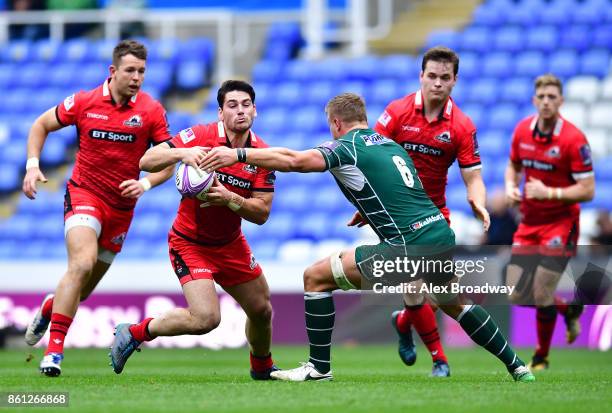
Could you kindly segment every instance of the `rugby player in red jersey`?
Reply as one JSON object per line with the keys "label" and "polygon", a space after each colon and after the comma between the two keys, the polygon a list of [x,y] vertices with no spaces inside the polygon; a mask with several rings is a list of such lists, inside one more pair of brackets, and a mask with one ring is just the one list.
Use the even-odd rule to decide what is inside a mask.
{"label": "rugby player in red jersey", "polygon": [[[457,79],[459,59],[455,52],[445,47],[434,47],[423,55],[420,78],[421,88],[416,92],[391,102],[378,119],[375,128],[377,132],[392,139],[404,147],[413,160],[426,192],[450,224],[450,212],[446,205],[445,192],[449,168],[456,158],[467,190],[467,198],[475,214],[483,223],[485,231],[490,223],[489,215],[485,208],[486,192],[481,173],[481,164],[475,128],[470,118],[460,110],[450,96]],[[450,377],[450,368],[439,337],[434,311],[421,293],[404,294],[405,309],[393,313],[392,322],[399,336],[399,356],[406,365],[413,365],[416,360],[416,350],[412,337],[411,329],[413,325],[432,356],[433,364],[432,377]],[[361,218],[357,213],[349,225],[361,224]]]}
{"label": "rugby player in red jersey", "polygon": [[[580,202],[590,201],[594,196],[595,184],[590,147],[584,134],[575,126],[560,115],[559,110],[563,102],[561,81],[553,75],[547,74],[536,78],[533,101],[538,113],[521,120],[516,126],[512,140],[510,159],[505,175],[506,195],[511,204],[520,203],[522,219],[513,239],[513,254],[507,270],[507,283],[518,287],[510,298],[514,302],[520,304],[527,302],[535,303],[536,311],[538,344],[530,365],[535,371],[549,368],[548,355],[558,312],[565,317],[568,344],[573,342],[580,332],[579,317],[584,307],[577,302],[568,304],[555,294],[557,285],[570,257],[575,255],[579,231]],[[522,196],[519,187],[523,173],[526,178]]]}
{"label": "rugby player in red jersey", "polygon": [[[186,334],[204,334],[218,327],[221,317],[218,299],[215,289],[215,281],[239,303],[247,315],[246,334],[250,347],[251,377],[256,380],[269,380],[271,372],[277,370],[270,353],[272,312],[269,289],[261,268],[255,259],[241,230],[242,218],[260,225],[267,221],[272,204],[275,173],[243,162],[216,171],[216,179],[204,202],[194,198],[182,198],[175,221],[169,233],[169,254],[172,265],[182,287],[188,307],[174,309],[157,318],[149,318],[135,325],[119,324],[111,350],[111,360],[115,373],[121,373],[128,358],[141,343],[162,336],[174,336]],[[234,148],[263,148],[268,146],[250,129],[256,114],[255,93],[251,85],[243,81],[229,80],[223,83],[217,94],[219,121],[186,129],[182,131],[170,141],[150,149],[141,160],[140,165],[143,170],[156,171],[180,161],[196,167],[204,160],[204,148],[223,146]]]}
{"label": "rugby player in red jersey", "polygon": [[48,376],[58,376],[61,372],[64,341],[80,302],[86,299],[109,268],[115,256],[120,250],[131,222],[136,201],[144,192],[168,179],[172,174],[171,167],[138,180],[140,158],[150,146],[170,139],[165,112],[161,104],[140,90],[144,79],[147,51],[143,45],[134,41],[122,41],[114,48],[110,76],[102,85],[90,91],[74,93],[54,108],[49,109],[34,122],[28,137],[26,173],[23,183],[23,192],[30,200],[35,198],[37,182],[47,182],[39,166],[39,157],[48,134],[69,125],[75,125],[78,131],[79,147],[73,172],[67,184],[64,207],[65,239],[68,255],[68,269],[58,284],[55,295],[47,295],[34,319],[27,329],[25,339],[29,345],[34,345],[41,339],[50,323],[50,340],[39,370]]}

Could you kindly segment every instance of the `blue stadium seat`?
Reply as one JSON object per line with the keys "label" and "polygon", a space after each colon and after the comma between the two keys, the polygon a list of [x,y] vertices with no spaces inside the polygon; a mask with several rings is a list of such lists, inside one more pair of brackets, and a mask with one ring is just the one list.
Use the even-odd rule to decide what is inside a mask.
{"label": "blue stadium seat", "polygon": [[257,63],[254,67],[252,73],[252,78],[255,83],[272,83],[277,81],[280,77],[283,69],[283,65],[279,62],[274,60],[262,60]]}
{"label": "blue stadium seat", "polygon": [[499,93],[499,89],[498,84],[496,79],[488,78],[481,78],[483,79],[478,79],[473,82],[470,89],[468,98],[470,102],[478,102],[486,104],[491,104],[496,102],[498,98]]}
{"label": "blue stadium seat", "polygon": [[[520,78],[516,77],[506,80],[501,86],[501,98],[503,101],[515,103],[524,103],[529,102],[533,93],[533,82],[528,78]],[[544,73],[543,71],[538,73]]]}
{"label": "blue stadium seat", "polygon": [[80,72],[78,63],[69,63],[58,63],[53,65],[53,70],[48,71],[45,77],[48,86],[55,86],[65,88],[64,97],[77,91],[78,90],[71,90],[74,80],[76,74]]}
{"label": "blue stadium seat", "polygon": [[390,55],[381,59],[379,68],[380,72],[380,78],[402,79],[409,78],[420,71],[420,60],[417,62],[413,57],[406,55]]}
{"label": "blue stadium seat", "polygon": [[453,88],[452,93],[452,97],[455,102],[460,105],[462,105],[462,103],[467,101],[467,97],[469,86],[468,88],[467,82],[461,81],[457,82]]}
{"label": "blue stadium seat", "polygon": [[485,106],[478,103],[470,103],[462,106],[461,108],[464,113],[469,116],[472,121],[476,126],[479,129],[484,126],[487,122],[485,114]]}
{"label": "blue stadium seat", "polygon": [[292,128],[300,131],[306,133],[320,132],[325,130],[325,116],[323,111],[319,108],[304,107],[306,108],[295,110],[292,115]]}
{"label": "blue stadium seat", "polygon": [[102,84],[108,76],[108,64],[97,62],[99,63],[93,63],[82,66],[78,76],[76,76],[71,87],[73,91],[80,89],[86,90],[90,90]]}
{"label": "blue stadium seat", "polygon": [[267,36],[267,42],[281,40],[286,41],[290,43],[298,43],[302,41],[301,31],[299,23],[295,22],[277,22],[270,25],[268,29]]}
{"label": "blue stadium seat", "polygon": [[[510,135],[503,131],[496,128],[492,125],[494,127],[478,132],[478,140],[481,157],[490,157],[499,152],[500,148],[510,145]],[[495,169],[496,165],[482,161],[486,169]]]}
{"label": "blue stadium seat", "polygon": [[[101,43],[85,38],[77,38],[66,41],[62,44],[58,53],[58,57],[61,61],[81,63],[82,62],[90,62],[98,60],[97,51],[97,47],[95,47]],[[106,61],[110,63],[112,56],[112,48],[111,51],[106,57]]]}
{"label": "blue stadium seat", "polygon": [[5,164],[0,164],[0,193],[4,193],[9,192],[15,190],[20,187],[21,173],[21,166],[13,163],[9,163]]}
{"label": "blue stadium seat", "polygon": [[135,239],[151,242],[155,241],[160,233],[163,234],[167,233],[170,228],[166,219],[158,212],[146,212],[148,213],[139,214],[133,222],[131,226],[129,236]]}
{"label": "blue stadium seat", "polygon": [[178,133],[182,130],[190,127],[194,125],[193,115],[191,113],[185,112],[172,111],[167,113],[168,121],[172,136]]}
{"label": "blue stadium seat", "polygon": [[314,212],[301,217],[295,221],[296,231],[295,235],[300,238],[319,240],[323,239],[329,236],[329,228],[331,223],[336,218],[328,216],[330,215],[326,212]]}
{"label": "blue stadium seat", "polygon": [[374,81],[371,85],[369,95],[371,98],[371,103],[375,103],[383,105],[389,104],[392,100],[400,98],[402,95],[398,89],[398,85],[395,81],[391,80],[380,80]]}
{"label": "blue stadium seat", "polygon": [[485,3],[479,5],[474,11],[472,15],[472,24],[480,26],[488,26],[492,28],[503,26],[506,21],[507,14],[503,8],[495,4],[485,2]]}
{"label": "blue stadium seat", "polygon": [[9,62],[19,63],[22,62],[27,63],[32,61],[32,43],[27,40],[13,40],[8,43],[3,49],[0,53],[2,60]]}
{"label": "blue stadium seat", "polygon": [[299,83],[291,82],[285,82],[277,85],[276,92],[277,101],[289,105],[294,105],[301,104],[302,88]]}
{"label": "blue stadium seat", "polygon": [[280,246],[280,242],[273,238],[269,238],[264,240],[258,241],[251,245],[253,253],[258,260],[275,260]]}
{"label": "blue stadium seat", "polygon": [[[313,75],[312,71],[313,63],[314,62],[297,59],[287,63],[285,66],[285,73],[287,80],[307,82],[317,80]],[[277,82],[279,78],[277,73],[277,78],[270,81]]]}
{"label": "blue stadium seat", "polygon": [[572,10],[571,17],[574,23],[587,25],[591,27],[595,27],[603,22],[605,15],[602,13],[606,7],[610,7],[610,3],[587,1]]}
{"label": "blue stadium seat", "polygon": [[173,73],[173,65],[168,62],[151,62],[147,63],[145,75],[145,84],[150,84],[155,85],[155,87],[165,91],[170,87],[172,83]]}
{"label": "blue stadium seat", "polygon": [[336,185],[328,185],[319,189],[313,196],[311,202],[318,209],[322,211],[328,212],[331,214],[342,210],[346,208],[348,203],[342,193],[337,187]]}
{"label": "blue stadium seat", "polygon": [[503,52],[495,52],[497,53],[492,53],[485,56],[482,71],[482,75],[489,77],[506,78],[513,74],[513,67],[512,63],[513,59],[509,53]]}
{"label": "blue stadium seat", "polygon": [[21,70],[19,76],[15,77],[13,84],[16,86],[19,86],[33,89],[42,86],[46,86],[46,77],[42,74],[54,71],[44,63],[30,63],[26,64],[24,63]]}
{"label": "blue stadium seat", "polygon": [[32,47],[32,58],[34,61],[47,62],[54,62],[57,60],[61,47],[61,43],[59,42],[48,39],[42,39],[34,43]]}
{"label": "blue stadium seat", "polygon": [[585,25],[573,25],[565,28],[561,33],[561,40],[560,44],[565,48],[572,49],[578,52],[581,52],[589,48],[591,43],[592,33],[591,34],[592,29]]}
{"label": "blue stadium seat", "polygon": [[63,93],[55,89],[48,88],[50,89],[41,89],[34,91],[33,89],[32,91],[29,110],[36,112],[41,113],[55,106],[62,101],[63,98],[57,99],[58,93]]}
{"label": "blue stadium seat", "polygon": [[36,220],[36,224],[33,228],[32,234],[35,239],[40,240],[52,240],[63,244],[62,240],[64,239],[64,222],[61,215],[57,216],[53,215],[44,215],[38,217]]}
{"label": "blue stadium seat", "polygon": [[202,88],[209,82],[207,80],[209,75],[206,62],[198,59],[192,59],[194,60],[181,61],[177,68],[176,77],[176,83],[179,88],[188,90]]}
{"label": "blue stadium seat", "polygon": [[45,142],[45,145],[40,158],[42,164],[46,166],[57,166],[64,162],[66,158],[66,150],[65,141],[58,139],[50,139]]}
{"label": "blue stadium seat", "polygon": [[109,40],[101,40],[94,42],[90,43],[91,51],[91,60],[108,65],[112,62],[112,56],[113,50],[117,43],[115,40]]}
{"label": "blue stadium seat", "polygon": [[259,114],[256,123],[256,127],[259,132],[264,136],[271,134],[275,134],[280,132],[284,130],[285,125],[287,117],[287,113],[283,107],[272,107],[267,110]]}
{"label": "blue stadium seat", "polygon": [[347,79],[354,81],[371,81],[378,78],[380,65],[380,56],[365,56],[363,57],[351,60],[347,69]]}
{"label": "blue stadium seat", "polygon": [[[295,228],[300,218],[299,216],[292,212],[284,211],[279,208],[278,210],[271,214],[269,219],[266,224],[258,228],[259,236],[262,239],[270,240],[271,239],[280,242],[284,241],[293,237],[295,232]],[[274,208],[278,207],[276,199],[274,202]]]}
{"label": "blue stadium seat", "polygon": [[540,12],[539,15],[540,24],[545,25],[565,26],[571,18],[574,9],[573,5],[568,4],[567,1],[564,5],[561,1],[556,1],[554,5],[550,5],[547,7],[545,7],[545,12]]}
{"label": "blue stadium seat", "polygon": [[519,120],[517,107],[513,104],[508,103],[504,103],[492,107],[489,113],[489,128],[497,128],[503,131],[512,131],[518,120]]}
{"label": "blue stadium seat", "polygon": [[19,68],[15,65],[8,63],[0,63],[0,89],[4,89],[10,86],[12,87],[13,81]]}
{"label": "blue stadium seat", "polygon": [[368,95],[369,91],[365,82],[359,81],[348,81],[340,83],[339,88],[340,92],[351,92],[363,97],[367,102],[370,100]]}
{"label": "blue stadium seat", "polygon": [[550,55],[549,62],[549,71],[557,76],[563,78],[575,76],[579,73],[579,67],[578,54],[573,50],[561,50]]}
{"label": "blue stadium seat", "polygon": [[544,13],[541,12],[542,6],[539,2],[529,1],[524,1],[507,10],[508,12],[506,18],[506,24],[521,25],[528,27],[537,24],[539,19],[539,15]]}
{"label": "blue stadium seat", "polygon": [[482,57],[476,53],[468,52],[462,52],[459,57],[460,57],[459,75],[461,76],[461,79],[470,79],[482,76],[481,75],[482,65]]}
{"label": "blue stadium seat", "polygon": [[487,52],[490,48],[490,40],[492,36],[492,31],[485,27],[469,27],[462,32],[459,43],[459,47],[461,51],[469,51],[482,53],[483,52]]}
{"label": "blue stadium seat", "polygon": [[441,45],[445,46],[452,49],[457,49],[459,36],[457,32],[452,30],[435,30],[429,34],[427,40],[425,49]]}
{"label": "blue stadium seat", "polygon": [[601,25],[595,28],[593,34],[592,42],[592,46],[598,48],[605,48],[612,49],[612,24],[607,24],[605,25]]}
{"label": "blue stadium seat", "polygon": [[[0,234],[4,234],[5,239],[11,239],[15,241],[30,241],[32,237],[31,235],[33,230],[37,224],[37,220],[32,218],[31,216],[14,215],[11,219],[4,220]],[[0,186],[4,185],[4,180],[0,181]],[[2,166],[0,166],[0,171],[2,170]]]}
{"label": "blue stadium seat", "polygon": [[593,49],[583,54],[580,63],[580,73],[583,75],[590,75],[597,76],[601,78],[605,77],[608,73],[610,68],[610,52],[605,49]]}
{"label": "blue stadium seat", "polygon": [[330,99],[336,95],[338,90],[337,84],[327,81],[321,81],[317,82],[310,83],[308,87],[303,91],[305,102],[312,106],[313,106],[322,110],[329,99]]}
{"label": "blue stadium seat", "polygon": [[494,49],[501,51],[505,51],[515,53],[521,51],[524,47],[525,40],[524,37],[523,29],[517,26],[503,26],[494,34]]}
{"label": "blue stadium seat", "polygon": [[210,39],[202,37],[192,37],[182,42],[179,42],[178,52],[178,56],[189,56],[189,59],[205,63],[205,65],[210,66],[214,58],[214,44]]}
{"label": "blue stadium seat", "polygon": [[19,114],[25,112],[29,105],[30,93],[29,89],[23,89],[14,89],[4,97],[5,109],[7,113]]}
{"label": "blue stadium seat", "polygon": [[521,76],[534,77],[546,72],[547,69],[545,55],[538,51],[528,51],[518,54],[515,58],[515,75]]}
{"label": "blue stadium seat", "polygon": [[530,50],[534,50],[546,52],[551,52],[557,49],[558,45],[558,33],[554,26],[536,26],[527,31],[526,47]]}
{"label": "blue stadium seat", "polygon": [[149,65],[151,63],[163,62],[172,64],[176,63],[180,55],[179,52],[180,40],[173,38],[164,38],[166,39],[153,40],[148,47],[147,61]]}

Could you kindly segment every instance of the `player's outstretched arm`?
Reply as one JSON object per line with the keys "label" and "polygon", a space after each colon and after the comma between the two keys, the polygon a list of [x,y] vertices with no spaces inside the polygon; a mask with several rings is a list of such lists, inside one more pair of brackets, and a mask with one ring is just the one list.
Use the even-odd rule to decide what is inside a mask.
{"label": "player's outstretched arm", "polygon": [[46,178],[39,167],[39,158],[45,141],[49,133],[63,127],[57,119],[55,112],[55,108],[51,108],[45,112],[35,120],[29,132],[27,143],[27,153],[26,174],[23,181],[22,189],[24,194],[31,199],[35,198],[37,182],[47,182]]}
{"label": "player's outstretched arm", "polygon": [[251,148],[243,148],[231,149],[224,147],[214,147],[207,155],[201,167],[209,172],[238,162],[242,162],[272,170],[287,172],[321,172],[326,170],[326,164],[322,154],[318,150],[314,149],[303,151],[296,151],[286,148],[279,147],[255,149]]}
{"label": "player's outstretched arm", "polygon": [[484,231],[488,231],[490,224],[490,217],[488,212],[485,207],[486,203],[486,188],[482,178],[481,169],[467,170],[461,169],[461,174],[465,184],[467,193],[467,199],[476,217],[482,222]]}
{"label": "player's outstretched arm", "polygon": [[121,195],[128,198],[132,198],[136,199],[143,195],[144,193],[152,188],[161,184],[170,178],[174,173],[174,165],[171,165],[159,172],[150,173],[146,176],[138,180],[133,179],[124,181],[118,186],[122,190]]}
{"label": "player's outstretched arm", "polygon": [[149,172],[159,172],[166,168],[175,164],[180,161],[191,166],[198,168],[205,156],[205,152],[202,147],[175,148],[171,148],[169,144],[164,142],[148,149],[140,160],[139,165],[140,169]]}

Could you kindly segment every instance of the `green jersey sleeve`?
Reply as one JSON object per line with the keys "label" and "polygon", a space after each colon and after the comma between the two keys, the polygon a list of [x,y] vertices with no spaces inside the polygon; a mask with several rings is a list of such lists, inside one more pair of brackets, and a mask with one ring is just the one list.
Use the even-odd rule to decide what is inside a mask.
{"label": "green jersey sleeve", "polygon": [[314,148],[321,152],[324,158],[326,165],[326,170],[332,169],[346,164],[355,165],[355,157],[350,154],[350,153],[340,140],[331,141],[325,142]]}

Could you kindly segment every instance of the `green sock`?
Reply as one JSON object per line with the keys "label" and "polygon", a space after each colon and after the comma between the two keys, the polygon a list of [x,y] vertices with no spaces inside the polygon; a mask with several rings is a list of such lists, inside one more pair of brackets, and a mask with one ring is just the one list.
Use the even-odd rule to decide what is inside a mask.
{"label": "green sock", "polygon": [[310,356],[309,360],[315,367],[318,372],[322,373],[326,373],[331,369],[330,362],[331,340],[335,317],[335,309],[332,294],[331,292],[322,292],[308,293],[304,293],[305,307],[305,319],[310,348]]}
{"label": "green sock", "polygon": [[483,347],[505,364],[510,373],[520,366],[524,366],[524,363],[517,355],[509,345],[506,339],[499,329],[496,323],[487,311],[479,305],[473,305],[465,307],[463,312],[459,316],[457,320],[465,331],[475,343]]}

